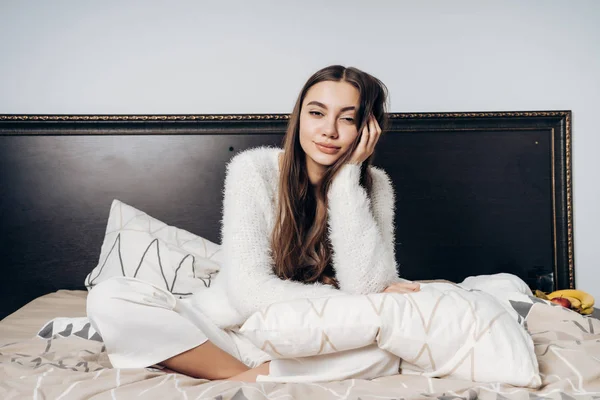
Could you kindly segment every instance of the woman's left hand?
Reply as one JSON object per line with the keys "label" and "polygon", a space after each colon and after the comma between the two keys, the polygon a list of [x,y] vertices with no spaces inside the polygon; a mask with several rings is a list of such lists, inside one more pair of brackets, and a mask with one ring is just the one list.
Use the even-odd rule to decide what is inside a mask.
{"label": "woman's left hand", "polygon": [[420,284],[415,282],[398,282],[392,284],[385,289],[382,293],[399,293],[403,294],[408,293],[412,293],[420,291]]}
{"label": "woman's left hand", "polygon": [[368,119],[367,123],[364,128],[358,145],[348,163],[356,164],[360,164],[366,160],[373,153],[375,146],[378,141],[382,131],[375,117],[372,114]]}

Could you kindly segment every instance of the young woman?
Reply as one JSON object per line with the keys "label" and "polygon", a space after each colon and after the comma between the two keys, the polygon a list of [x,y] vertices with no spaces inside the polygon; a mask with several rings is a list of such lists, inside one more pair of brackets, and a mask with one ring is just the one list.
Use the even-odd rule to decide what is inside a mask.
{"label": "young woman", "polygon": [[394,192],[386,172],[369,165],[386,120],[387,90],[379,80],[361,70],[334,65],[323,69],[311,76],[302,89],[289,122],[283,148],[256,148],[239,154],[228,164],[225,188],[222,233],[224,259],[222,269],[211,288],[186,299],[176,299],[168,292],[132,278],[114,278],[97,285],[88,296],[88,315],[103,337],[111,361],[115,367],[142,367],[157,364],[195,377],[254,381],[257,375],[269,374],[269,356],[249,344],[235,329],[253,313],[275,302],[304,298],[385,292],[407,293],[419,290],[419,284],[406,281],[398,277],[394,251]]}

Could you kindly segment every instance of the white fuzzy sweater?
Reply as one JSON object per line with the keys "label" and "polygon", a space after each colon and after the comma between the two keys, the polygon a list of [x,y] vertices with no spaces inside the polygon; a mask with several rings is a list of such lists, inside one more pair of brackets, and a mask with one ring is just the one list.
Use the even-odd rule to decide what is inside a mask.
{"label": "white fuzzy sweater", "polygon": [[222,269],[209,290],[200,291],[194,298],[195,303],[218,327],[225,328],[240,325],[253,313],[273,303],[301,298],[313,298],[347,294],[363,294],[381,292],[391,283],[399,281],[395,259],[394,226],[394,192],[389,178],[383,170],[370,167],[373,183],[373,192],[370,200],[365,189],[359,185],[360,169],[359,165],[345,165],[332,182],[328,196],[329,237],[333,250],[333,266],[341,290],[320,283],[310,284],[281,279],[274,274],[270,248],[270,239],[276,217],[279,175],[278,157],[282,149],[261,147],[245,151],[235,156],[228,165],[225,183],[224,210],[222,229],[223,263]]}

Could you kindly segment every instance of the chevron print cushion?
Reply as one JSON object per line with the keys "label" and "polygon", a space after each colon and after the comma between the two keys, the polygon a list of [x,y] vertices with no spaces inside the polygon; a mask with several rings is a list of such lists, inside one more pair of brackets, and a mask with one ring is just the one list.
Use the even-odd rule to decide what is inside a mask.
{"label": "chevron print cushion", "polygon": [[306,299],[274,304],[252,315],[241,328],[241,332],[256,345],[276,358],[303,357],[365,347],[375,342],[382,348],[400,357],[402,373],[423,375],[429,377],[462,379],[484,382],[499,382],[519,386],[535,388],[542,384],[532,339],[512,314],[493,295],[474,289],[466,289],[446,283],[423,284],[420,292],[409,294],[375,294],[360,296],[339,296],[310,300]]}
{"label": "chevron print cushion", "polygon": [[118,276],[134,277],[164,288],[179,297],[185,297],[210,286],[212,279],[220,269],[220,246],[185,230],[170,226],[118,200],[114,200],[111,207],[105,235],[98,264],[85,279],[85,284],[88,290],[97,284],[111,277]]}

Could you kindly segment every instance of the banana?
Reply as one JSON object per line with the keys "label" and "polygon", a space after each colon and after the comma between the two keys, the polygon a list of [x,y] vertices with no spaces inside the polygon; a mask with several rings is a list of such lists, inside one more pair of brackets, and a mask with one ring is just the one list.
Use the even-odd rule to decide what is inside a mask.
{"label": "banana", "polygon": [[579,311],[579,313],[584,315],[588,315],[593,313],[594,309],[593,307],[588,307],[590,308],[586,308]]}
{"label": "banana", "polygon": [[544,292],[541,291],[536,289],[534,293],[536,297],[537,297],[544,300],[549,300],[547,296]]}
{"label": "banana", "polygon": [[587,309],[593,307],[594,303],[594,298],[589,294],[583,291],[575,289],[567,289],[555,291],[549,294],[547,298],[552,299],[556,297],[572,297],[579,300],[581,303],[581,309]]}

